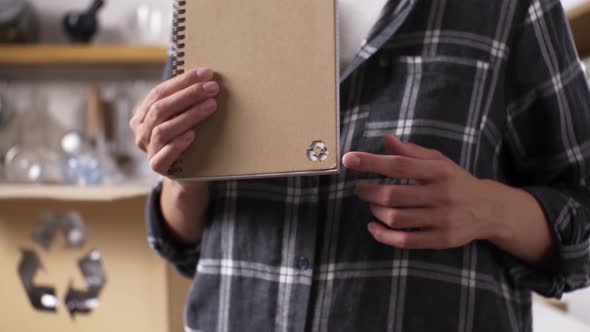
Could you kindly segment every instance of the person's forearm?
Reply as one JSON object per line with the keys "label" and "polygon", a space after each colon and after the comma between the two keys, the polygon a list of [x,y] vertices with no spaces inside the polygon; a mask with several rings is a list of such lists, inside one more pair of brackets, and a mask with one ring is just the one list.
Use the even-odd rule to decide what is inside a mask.
{"label": "person's forearm", "polygon": [[534,197],[524,190],[510,187],[494,181],[484,181],[489,190],[488,195],[495,203],[496,209],[490,214],[498,219],[493,222],[495,226],[489,239],[494,245],[527,263],[539,268],[546,269],[554,268],[553,264],[556,259],[556,250],[555,243],[550,226],[547,221],[541,207]]}
{"label": "person's forearm", "polygon": [[162,189],[160,201],[162,214],[170,230],[177,238],[181,242],[187,244],[197,243],[201,238],[205,221],[209,199],[208,186],[206,182],[199,183],[183,184],[165,178],[162,184]]}

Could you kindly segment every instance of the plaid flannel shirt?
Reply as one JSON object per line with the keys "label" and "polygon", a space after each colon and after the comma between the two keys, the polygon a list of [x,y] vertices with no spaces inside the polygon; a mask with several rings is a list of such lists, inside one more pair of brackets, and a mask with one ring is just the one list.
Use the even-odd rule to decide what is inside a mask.
{"label": "plaid flannel shirt", "polygon": [[185,275],[193,279],[185,314],[186,331],[246,331],[479,331],[531,331],[531,291],[558,298],[565,292],[590,285],[590,193],[587,185],[590,163],[590,91],[574,47],[561,4],[558,0],[406,0],[389,1],[361,51],[341,79],[341,152],[358,151],[386,154],[381,138],[386,133],[440,151],[479,178],[493,179],[528,191],[538,200],[552,229],[559,253],[559,264],[553,273],[541,273],[485,241],[476,241],[461,248],[446,250],[402,250],[378,244],[365,229],[372,218],[367,204],[354,197],[355,182],[362,178],[395,185],[397,180],[343,169],[339,175],[211,182],[211,200],[206,228],[199,247],[180,247],[167,232],[159,207],[159,190],[155,189],[148,204],[149,243]]}

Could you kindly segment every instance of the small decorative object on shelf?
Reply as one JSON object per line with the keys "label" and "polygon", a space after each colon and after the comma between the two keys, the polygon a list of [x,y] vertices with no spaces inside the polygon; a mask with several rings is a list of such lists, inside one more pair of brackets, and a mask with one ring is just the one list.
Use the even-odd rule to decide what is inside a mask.
{"label": "small decorative object on shelf", "polygon": [[168,46],[172,32],[173,20],[173,6],[167,1],[144,3],[133,8],[133,13],[128,20],[129,28],[125,32],[128,40],[145,45],[164,45]]}
{"label": "small decorative object on shelf", "polygon": [[112,157],[108,151],[105,135],[105,124],[103,104],[98,87],[93,86],[88,89],[87,97],[85,131],[83,135],[76,132],[67,133],[62,139],[62,149],[67,155],[62,167],[63,176],[65,184],[86,186],[93,185],[97,185],[121,182],[123,179]]}
{"label": "small decorative object on shelf", "polygon": [[70,12],[65,15],[63,23],[65,31],[72,42],[79,43],[89,43],[98,31],[99,27],[99,22],[97,16],[98,12],[104,4],[104,0],[94,0],[92,4],[88,10],[84,12]]}
{"label": "small decorative object on shelf", "polygon": [[9,112],[9,109],[4,100],[1,94],[0,96],[0,130],[1,130],[5,127],[6,127],[11,118],[11,112]]}
{"label": "small decorative object on shelf", "polygon": [[[146,193],[145,187],[154,182],[156,178],[143,154],[138,152],[129,134],[127,125],[133,113],[133,107],[145,94],[154,83],[138,81],[131,85],[127,82],[101,82],[99,87],[96,82],[75,87],[62,83],[40,84],[34,83],[4,83],[0,81],[0,94],[3,98],[3,104],[10,109],[9,119],[0,130],[0,200],[7,197],[63,197],[70,199],[82,195],[95,199],[133,195],[137,192]],[[83,190],[73,191],[75,187],[82,187]]]}
{"label": "small decorative object on shelf", "polygon": [[33,11],[31,6],[24,0],[0,0],[0,43],[28,43],[35,42],[39,39],[38,26],[38,22],[36,16]]}
{"label": "small decorative object on shelf", "polygon": [[9,108],[6,103],[4,97],[0,94],[0,181],[4,180],[5,174],[5,153],[4,149],[6,148],[2,142],[6,139],[4,133],[5,133],[9,123],[13,117],[12,112],[9,112]]}
{"label": "small decorative object on shelf", "polygon": [[[28,108],[24,111],[19,113],[15,120],[17,138],[6,152],[4,157],[5,167],[4,173],[7,181],[14,183],[37,183],[58,184],[63,182],[61,174],[60,164],[61,158],[60,154],[48,144],[52,126],[47,108],[48,95],[40,89],[33,89],[35,97],[29,105],[20,105]],[[38,130],[39,126],[44,126],[44,130]]]}

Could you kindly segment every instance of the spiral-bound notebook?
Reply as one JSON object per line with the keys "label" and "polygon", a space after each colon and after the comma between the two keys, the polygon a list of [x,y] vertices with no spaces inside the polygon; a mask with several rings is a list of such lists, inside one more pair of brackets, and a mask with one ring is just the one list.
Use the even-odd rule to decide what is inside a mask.
{"label": "spiral-bound notebook", "polygon": [[259,0],[242,1],[230,0],[175,0],[175,50],[174,71],[176,75],[192,68],[204,66],[213,69],[222,87],[218,112],[197,127],[195,142],[171,168],[170,176],[181,179],[222,179],[336,173],[339,169],[339,130],[336,16],[334,0],[301,0],[293,1]]}

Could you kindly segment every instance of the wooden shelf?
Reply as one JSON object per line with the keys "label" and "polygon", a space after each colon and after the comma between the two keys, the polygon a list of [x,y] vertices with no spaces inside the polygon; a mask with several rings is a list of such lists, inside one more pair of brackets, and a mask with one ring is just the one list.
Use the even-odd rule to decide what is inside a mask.
{"label": "wooden shelf", "polygon": [[89,187],[41,185],[0,185],[0,200],[13,200],[40,199],[66,201],[112,201],[131,198],[148,196],[152,186],[145,184],[134,184],[132,185],[123,185],[103,186]]}
{"label": "wooden shelf", "polygon": [[167,58],[167,49],[163,47],[139,46],[113,45],[77,46],[67,45],[38,45],[24,46],[10,45],[8,46],[0,46],[0,65],[163,65]]}
{"label": "wooden shelf", "polygon": [[590,56],[590,2],[587,2],[572,9],[568,11],[567,15],[571,27],[578,51],[582,57]]}

